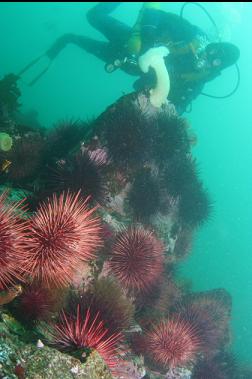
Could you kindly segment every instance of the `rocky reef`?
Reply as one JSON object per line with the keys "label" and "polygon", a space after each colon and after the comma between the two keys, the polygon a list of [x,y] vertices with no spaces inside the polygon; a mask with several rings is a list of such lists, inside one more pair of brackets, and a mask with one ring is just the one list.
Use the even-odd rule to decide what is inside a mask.
{"label": "rocky reef", "polygon": [[25,117],[20,110],[20,93],[14,79],[11,75],[0,82],[0,132],[8,134],[12,141],[10,149],[0,151],[1,166],[0,227],[0,378],[37,379],[99,378],[110,379],[198,379],[202,378],[237,379],[242,375],[230,351],[230,324],[232,305],[231,296],[223,289],[198,293],[193,292],[188,284],[177,278],[176,270],[180,262],[190,253],[195,233],[208,220],[212,210],[211,198],[200,177],[197,164],[192,152],[193,144],[191,128],[186,119],[178,116],[173,105],[165,102],[158,109],[151,103],[148,92],[133,93],[122,97],[91,122],[68,120],[61,121],[53,128],[45,129],[32,117]]}

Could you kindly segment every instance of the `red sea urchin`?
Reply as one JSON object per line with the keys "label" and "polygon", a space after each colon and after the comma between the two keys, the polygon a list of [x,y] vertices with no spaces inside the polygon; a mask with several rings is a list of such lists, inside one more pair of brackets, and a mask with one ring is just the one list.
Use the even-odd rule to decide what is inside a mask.
{"label": "red sea urchin", "polygon": [[27,258],[26,259],[26,266],[32,277],[48,287],[61,287],[69,284],[80,260],[86,261],[95,257],[95,250],[101,245],[100,230],[101,228],[99,219],[94,216],[95,208],[89,209],[88,206],[89,197],[85,201],[80,198],[79,193],[75,194],[63,193],[58,197],[55,195],[50,199],[40,205],[35,215],[31,218],[29,227],[30,233],[26,241]]}
{"label": "red sea urchin", "polygon": [[108,277],[103,277],[94,281],[92,286],[83,290],[78,293],[72,293],[69,299],[69,301],[66,307],[67,313],[76,316],[77,305],[81,306],[80,307],[81,314],[86,314],[89,309],[91,318],[94,319],[98,313],[99,315],[97,321],[102,321],[108,330],[108,336],[129,329],[132,324],[134,308],[130,300],[126,297],[118,283]]}
{"label": "red sea urchin", "polygon": [[200,341],[195,328],[188,322],[183,320],[178,317],[174,317],[168,321],[164,320],[147,333],[143,339],[143,348],[148,357],[151,361],[162,369],[166,369],[175,367],[186,364],[194,359],[195,355],[198,351],[200,346]]}
{"label": "red sea urchin", "polygon": [[86,358],[93,350],[97,351],[109,368],[113,371],[117,364],[119,352],[119,346],[122,340],[122,335],[120,332],[112,335],[108,333],[108,329],[104,325],[104,323],[100,320],[99,313],[93,318],[91,315],[89,308],[86,313],[81,314],[80,305],[77,305],[77,309],[76,316],[68,315],[63,310],[59,322],[55,325],[54,325],[50,333],[52,344],[61,351],[70,353],[82,360]]}
{"label": "red sea urchin", "polygon": [[120,282],[124,288],[130,291],[145,292],[149,290],[161,274],[163,266],[163,247],[161,242],[155,237],[153,233],[140,227],[133,227],[118,233],[112,250],[112,254],[109,266],[111,271]]}
{"label": "red sea urchin", "polygon": [[14,285],[17,281],[22,280],[22,260],[25,255],[23,243],[26,227],[26,222],[22,222],[18,214],[22,209],[21,202],[14,205],[7,205],[5,202],[7,196],[5,193],[0,196],[0,290],[8,287]]}
{"label": "red sea urchin", "polygon": [[229,343],[230,336],[229,327],[231,304],[229,304],[229,295],[220,289],[221,290],[211,291],[194,296],[185,306],[184,310],[180,310],[180,315],[182,319],[189,320],[196,327],[201,341],[201,350],[204,354],[205,357],[210,357],[216,354],[219,349]]}

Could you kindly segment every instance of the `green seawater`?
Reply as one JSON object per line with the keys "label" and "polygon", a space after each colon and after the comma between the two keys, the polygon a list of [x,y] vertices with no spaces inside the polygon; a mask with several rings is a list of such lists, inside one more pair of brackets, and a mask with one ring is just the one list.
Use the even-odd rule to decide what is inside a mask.
{"label": "green seawater", "polygon": [[[214,211],[210,222],[198,231],[191,256],[184,262],[179,274],[193,281],[193,289],[198,291],[216,288],[225,288],[231,293],[233,300],[232,326],[233,330],[233,349],[242,359],[251,361],[252,351],[252,221],[252,177],[251,173],[252,157],[252,121],[251,110],[252,88],[251,63],[252,59],[251,39],[252,33],[252,3],[225,3],[202,3],[213,17],[218,26],[223,39],[234,43],[240,48],[241,54],[239,62],[241,81],[237,92],[230,99],[218,100],[200,96],[193,103],[192,111],[187,115],[198,138],[198,143],[194,149],[194,154],[200,163],[201,175],[214,201]],[[132,91],[133,78],[118,70],[112,74],[107,74],[104,70],[104,63],[74,46],[69,45],[54,62],[44,77],[33,88],[26,85],[30,77],[24,77],[20,83],[23,111],[34,109],[39,113],[39,122],[47,127],[52,126],[56,121],[70,117],[77,118],[90,118],[99,114],[123,94]],[[100,39],[104,38],[88,24],[85,14],[93,3],[60,3],[11,3],[1,2],[0,7],[0,77],[8,73],[18,73],[25,65],[48,49],[56,38],[67,32],[85,35]],[[204,87],[206,93],[224,95],[232,90],[236,81],[236,72],[233,67],[228,69],[218,78]],[[192,5],[185,10],[185,17],[209,33],[214,34],[211,22],[201,10]],[[125,2],[113,14],[121,20],[133,26],[141,3],[129,3]],[[177,13],[183,3],[163,3],[161,9]]]}

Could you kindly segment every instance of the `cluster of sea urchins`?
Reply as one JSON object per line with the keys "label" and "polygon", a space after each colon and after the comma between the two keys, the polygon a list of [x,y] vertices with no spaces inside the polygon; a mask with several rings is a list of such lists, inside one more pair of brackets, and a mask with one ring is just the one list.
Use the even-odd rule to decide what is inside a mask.
{"label": "cluster of sea urchins", "polygon": [[129,174],[131,187],[127,197],[126,209],[135,220],[145,224],[150,223],[150,218],[160,212],[169,213],[169,198],[178,199],[178,214],[180,222],[185,225],[195,228],[207,221],[211,213],[212,203],[207,191],[200,180],[195,162],[191,155],[191,146],[187,123],[185,119],[174,114],[169,116],[163,112],[154,116],[143,113],[134,105],[130,101],[130,96],[125,96],[112,106],[107,109],[94,123],[95,131],[106,146],[109,154],[116,167],[122,170],[127,170]]}
{"label": "cluster of sea urchins", "polygon": [[[44,172],[47,176],[43,188],[39,188],[35,212],[29,215],[21,203],[8,206],[6,193],[0,197],[0,290],[8,290],[19,282],[24,286],[23,293],[15,301],[10,311],[22,322],[34,326],[41,320],[49,321],[45,340],[57,349],[70,354],[85,362],[94,351],[98,352],[114,376],[119,368],[122,373],[121,355],[127,361],[129,349],[144,357],[146,369],[162,373],[181,367],[195,368],[194,374],[197,379],[212,361],[219,370],[218,352],[227,344],[229,309],[220,299],[210,295],[191,297],[182,288],[178,288],[166,258],[171,253],[160,239],[150,220],[158,214],[170,213],[166,202],[173,198],[177,201],[176,218],[178,230],[174,253],[177,259],[182,258],[188,251],[193,230],[208,218],[211,207],[207,193],[198,177],[196,165],[190,154],[190,144],[185,120],[174,115],[170,117],[162,116],[150,119],[133,108],[130,114],[128,98],[124,97],[100,117],[94,127],[94,134],[89,142],[80,149],[80,140],[85,133],[83,124],[71,122],[63,123],[47,136],[47,152],[49,156]],[[125,193],[123,212],[128,217],[119,229],[112,222],[107,229],[97,215],[95,204],[105,205],[102,215],[107,213],[105,198],[113,180],[109,175],[113,169],[121,174],[123,186],[129,183],[129,190]],[[74,287],[78,269],[88,263],[91,274],[87,281],[77,288]],[[64,303],[55,306],[57,290],[64,292]],[[104,176],[104,169],[108,161],[113,163]],[[21,157],[24,149],[21,143],[19,147]],[[97,255],[104,243],[103,254]],[[134,333],[134,338],[127,338]]]}
{"label": "cluster of sea urchins", "polygon": [[37,282],[46,287],[61,287],[70,284],[76,269],[81,261],[87,261],[94,258],[97,250],[102,245],[100,220],[95,214],[96,208],[89,208],[89,198],[83,200],[79,194],[64,193],[58,196],[55,195],[40,205],[36,213],[28,219],[24,215],[24,209],[19,205],[7,205],[5,194],[0,197],[0,257],[1,263],[0,270],[0,280],[1,288],[7,288],[19,281],[29,279]]}

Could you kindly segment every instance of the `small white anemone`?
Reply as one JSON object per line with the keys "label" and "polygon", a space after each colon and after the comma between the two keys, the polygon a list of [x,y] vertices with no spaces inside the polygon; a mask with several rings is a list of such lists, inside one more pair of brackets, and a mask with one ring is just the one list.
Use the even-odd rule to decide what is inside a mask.
{"label": "small white anemone", "polygon": [[12,147],[13,142],[12,137],[8,134],[4,132],[1,132],[0,135],[0,150],[4,151],[5,152],[9,151]]}
{"label": "small white anemone", "polygon": [[44,344],[43,343],[40,339],[38,340],[36,345],[38,349],[40,349],[44,348]]}
{"label": "small white anemone", "polygon": [[157,79],[155,88],[151,89],[150,94],[150,101],[152,105],[159,108],[164,104],[167,103],[167,99],[170,89],[170,80],[168,72],[164,61],[164,57],[165,57],[169,54],[169,50],[166,47],[162,46],[161,47],[153,48],[149,49],[146,53],[139,57],[139,67],[144,73],[148,72],[150,67],[154,69]]}

